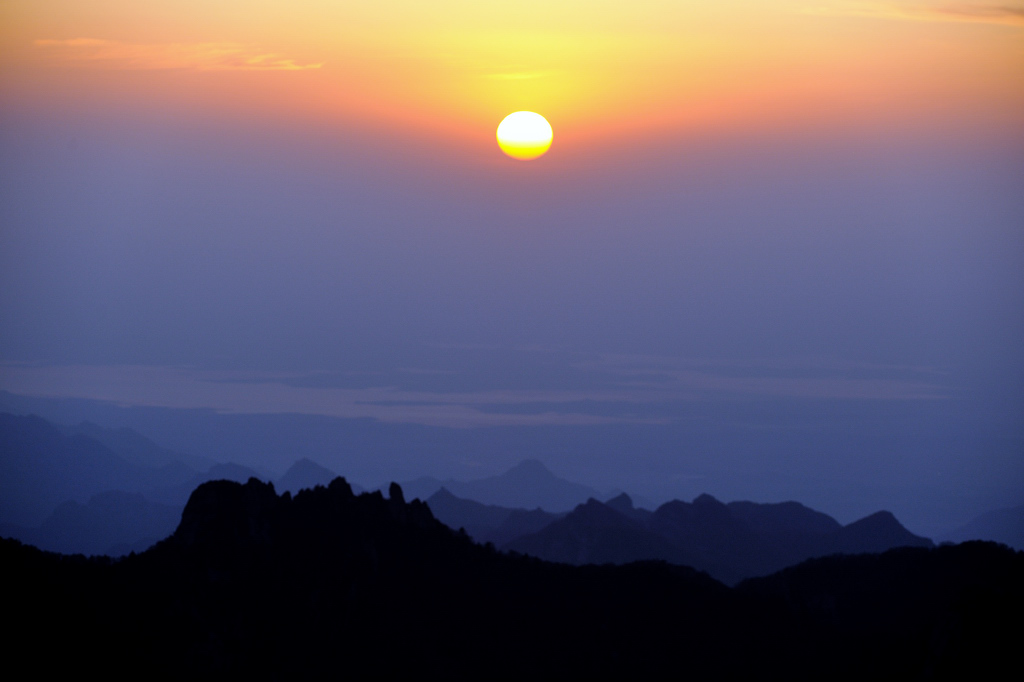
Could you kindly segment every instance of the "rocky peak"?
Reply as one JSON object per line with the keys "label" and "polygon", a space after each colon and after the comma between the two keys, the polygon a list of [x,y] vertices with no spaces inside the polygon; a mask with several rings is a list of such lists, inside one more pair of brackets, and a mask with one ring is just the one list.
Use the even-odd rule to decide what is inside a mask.
{"label": "rocky peak", "polygon": [[622,513],[633,511],[634,507],[632,500],[629,495],[623,492],[619,495],[607,501],[606,505]]}
{"label": "rocky peak", "polygon": [[271,519],[280,501],[271,483],[265,483],[255,478],[251,478],[244,484],[228,480],[217,480],[203,483],[193,491],[183,512],[181,522],[172,537],[176,542],[189,546],[210,547],[239,544],[263,544],[270,541],[270,529]]}

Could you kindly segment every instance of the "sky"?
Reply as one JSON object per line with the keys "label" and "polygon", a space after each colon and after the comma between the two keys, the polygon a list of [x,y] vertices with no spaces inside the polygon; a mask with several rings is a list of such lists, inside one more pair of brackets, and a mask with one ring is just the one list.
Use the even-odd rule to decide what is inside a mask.
{"label": "sky", "polygon": [[[869,497],[922,519],[942,506],[947,517],[1023,502],[1024,474],[1024,4],[1017,0],[823,0],[411,2],[254,1],[0,0],[0,390],[35,396],[90,398],[125,405],[207,409],[236,414],[300,414],[474,431],[478,469],[492,474],[510,463],[507,429],[569,429],[543,457],[552,469],[593,486],[656,489],[668,478],[717,471],[708,491],[777,502],[829,480],[829,499]],[[532,162],[509,159],[496,147],[495,129],[504,116],[519,109],[542,113],[555,131],[550,152]],[[625,428],[637,445],[587,460],[594,434]],[[464,473],[457,462],[424,460],[421,473]],[[765,471],[762,484],[730,489],[726,478]],[[284,455],[258,464],[284,469]],[[706,449],[710,423],[720,447]]]}

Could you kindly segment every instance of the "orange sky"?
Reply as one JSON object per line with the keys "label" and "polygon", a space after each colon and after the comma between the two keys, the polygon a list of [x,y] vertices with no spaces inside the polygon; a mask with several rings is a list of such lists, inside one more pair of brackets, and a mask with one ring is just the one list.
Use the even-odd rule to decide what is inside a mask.
{"label": "orange sky", "polygon": [[133,0],[4,0],[0,6],[0,97],[13,103],[48,106],[152,107],[196,112],[286,116],[397,130],[413,135],[444,133],[455,146],[493,144],[493,128],[508,112],[524,109],[542,112],[554,125],[557,145],[593,145],[595,140],[733,129],[927,124],[1019,126],[1024,103],[1024,3],[822,0],[737,0],[658,2],[653,0],[478,3],[468,0],[378,3],[318,0],[139,3]]}

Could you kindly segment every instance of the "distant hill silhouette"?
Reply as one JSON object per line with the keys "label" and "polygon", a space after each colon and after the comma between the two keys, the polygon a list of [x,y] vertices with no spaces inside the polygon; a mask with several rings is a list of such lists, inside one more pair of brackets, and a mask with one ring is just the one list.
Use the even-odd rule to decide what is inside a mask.
{"label": "distant hill silhouette", "polygon": [[795,502],[764,504],[743,501],[724,504],[705,493],[690,503],[677,500],[664,504],[655,512],[634,507],[629,496],[623,493],[603,504],[593,499],[566,514],[551,514],[539,509],[531,512],[466,500],[443,488],[426,500],[436,517],[454,529],[462,528],[477,541],[494,543],[497,547],[553,561],[580,565],[590,563],[626,563],[642,560],[660,560],[697,567],[730,584],[751,576],[765,575],[809,558],[841,553],[878,552],[900,546],[932,546],[931,540],[910,534],[889,512],[880,512],[844,527],[833,518]]}
{"label": "distant hill silhouette", "polygon": [[[161,447],[130,429],[106,429],[86,422],[73,427],[58,426],[38,417],[0,413],[0,533],[50,550],[71,553],[119,554],[142,550],[168,535],[175,527],[192,490],[205,481],[221,478],[244,482],[253,476],[266,477],[250,468],[235,464],[215,464],[204,472],[195,471],[181,461],[176,453]],[[181,456],[185,460],[202,463],[201,459]]]}
{"label": "distant hill silhouette", "polygon": [[[756,575],[764,575],[808,558],[834,553],[856,553],[929,542],[906,531],[889,513],[879,513],[844,528],[829,517],[793,502],[774,506],[737,502],[726,505],[705,494],[690,504],[673,500],[654,512],[635,508],[627,495],[622,494],[603,505],[595,500],[567,514],[541,510],[540,502],[553,509],[594,491],[556,477],[537,460],[527,460],[500,475],[468,482],[451,481],[430,496],[429,504],[438,517],[454,528],[463,528],[476,540],[554,561],[581,564],[657,559],[699,568],[728,583]],[[193,489],[206,481],[220,479],[244,482],[253,477],[266,481],[268,476],[234,463],[216,464],[203,473],[193,471],[167,451],[129,429],[106,429],[87,423],[74,427],[59,427],[39,418],[1,414],[0,443],[4,446],[0,533],[61,553],[120,553],[142,550],[169,532]],[[278,481],[280,489],[294,492],[331,482],[335,473],[309,460],[298,460]],[[531,510],[511,505],[526,500],[539,503]],[[508,504],[473,501],[506,500]]]}
{"label": "distant hill silhouette", "polygon": [[762,505],[750,502],[722,503],[706,493],[689,503],[677,500],[664,504],[652,513],[634,509],[627,497],[620,496],[604,504],[592,499],[542,530],[514,539],[502,547],[548,560],[580,565],[590,563],[627,563],[632,561],[657,559],[696,567],[731,585],[746,577],[765,575],[810,558],[840,553],[878,552],[899,546],[934,546],[930,540],[910,534],[889,512],[880,512],[844,527],[832,518],[794,502]]}
{"label": "distant hill silhouette", "polygon": [[620,564],[643,560],[662,560],[684,565],[684,552],[662,536],[645,528],[642,524],[627,517],[608,506],[591,499],[563,518],[532,534],[521,537],[505,545],[504,548],[552,561],[579,565],[612,563]]}
{"label": "distant hill silhouette", "polygon": [[449,527],[455,529],[463,529],[476,541],[482,543],[490,542],[499,546],[521,536],[538,531],[565,515],[546,512],[538,508],[532,511],[483,504],[475,501],[458,498],[443,487],[427,499],[427,504],[435,516]]}
{"label": "distant hill silhouette", "polygon": [[963,542],[971,540],[988,540],[1002,543],[1019,550],[1024,550],[1024,505],[991,511],[976,517],[966,524],[941,537],[941,541],[958,542]]}
{"label": "distant hill silhouette", "polygon": [[275,487],[282,492],[296,493],[303,489],[313,488],[317,485],[327,485],[339,475],[329,469],[318,464],[307,458],[303,458],[296,461],[276,482]]}
{"label": "distant hill silhouette", "polygon": [[881,552],[895,547],[912,546],[934,546],[931,540],[914,535],[904,528],[889,511],[880,511],[852,523],[825,537],[825,545],[831,553],[845,553],[849,554]]}
{"label": "distant hill silhouette", "polygon": [[205,482],[213,480],[228,480],[242,483],[253,477],[263,481],[270,480],[268,476],[253,469],[236,463],[219,463],[213,465],[206,472],[194,472],[189,480],[173,485],[147,488],[144,492],[147,496],[155,501],[182,509],[195,488]]}
{"label": "distant hill silhouette", "polygon": [[136,466],[158,468],[171,466],[193,471],[204,471],[216,463],[214,461],[169,450],[158,445],[135,430],[125,427],[114,429],[102,427],[94,423],[86,421],[74,426],[58,428],[68,435],[82,435],[101,443],[127,462]]}
{"label": "distant hill silhouette", "polygon": [[[193,491],[175,533],[145,552],[117,561],[54,556],[9,540],[0,541],[0,562],[10,583],[19,587],[5,605],[7,621],[20,624],[6,636],[10,651],[27,651],[44,631],[48,650],[62,653],[46,666],[59,673],[136,679],[142,670],[173,678],[226,676],[258,679],[345,675],[421,676],[443,670],[445,678],[652,677],[685,671],[686,677],[744,679],[984,678],[1013,669],[1020,629],[1015,620],[1024,604],[1024,555],[996,545],[979,543],[937,548],[907,548],[881,554],[822,558],[731,589],[692,569],[654,562],[576,568],[493,552],[441,524],[421,501],[406,502],[400,486],[392,485],[388,499],[379,493],[355,495],[344,479],[294,495],[277,495],[272,485],[252,479],[245,483],[210,481]],[[593,515],[599,526],[634,522],[599,502],[583,504],[578,517]]]}
{"label": "distant hill silhouette", "polygon": [[95,494],[112,489],[137,490],[158,482],[156,470],[130,464],[100,442],[80,434],[68,435],[54,425],[41,418],[0,413],[0,445],[3,449],[3,456],[0,460],[0,522],[24,525],[38,525],[60,503],[69,500],[85,503]]}
{"label": "distant hill silhouette", "polygon": [[608,500],[604,503],[611,508],[627,517],[646,524],[654,513],[649,510],[635,507],[633,500],[627,493],[622,493]]}
{"label": "distant hill silhouette", "polygon": [[528,458],[500,475],[468,481],[447,480],[443,481],[430,477],[423,477],[401,484],[411,497],[427,499],[443,487],[458,498],[506,508],[534,509],[539,508],[552,512],[569,510],[591,497],[598,495],[597,491],[583,485],[565,480],[554,475],[538,460]]}
{"label": "distant hill silhouette", "polygon": [[792,535],[823,535],[837,531],[843,526],[829,515],[814,510],[794,501],[779,503],[757,503],[746,501],[736,501],[726,504],[732,515],[747,524],[751,529],[760,534],[781,536]]}
{"label": "distant hill silhouette", "polygon": [[141,552],[171,534],[181,519],[181,508],[174,506],[154,503],[140,494],[121,491],[108,491],[94,496],[84,505],[74,501],[65,501],[37,528],[25,531],[24,539],[43,549],[58,550],[64,553],[101,554],[112,556],[119,556],[133,552]]}

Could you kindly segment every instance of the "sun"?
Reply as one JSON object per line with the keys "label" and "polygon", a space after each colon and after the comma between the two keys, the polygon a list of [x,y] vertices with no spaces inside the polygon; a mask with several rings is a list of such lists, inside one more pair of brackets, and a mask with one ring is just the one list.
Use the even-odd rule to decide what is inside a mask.
{"label": "sun", "polygon": [[526,111],[519,111],[508,115],[500,122],[496,133],[498,145],[506,155],[519,160],[530,160],[538,158],[547,152],[551,145],[553,136],[552,128],[546,119],[537,113]]}

